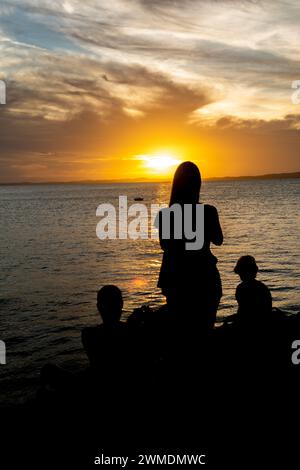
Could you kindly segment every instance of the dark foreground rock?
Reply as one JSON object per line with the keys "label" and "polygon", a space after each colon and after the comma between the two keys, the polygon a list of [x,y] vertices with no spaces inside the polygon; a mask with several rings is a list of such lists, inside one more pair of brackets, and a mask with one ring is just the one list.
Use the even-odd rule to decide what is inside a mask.
{"label": "dark foreground rock", "polygon": [[[5,469],[27,464],[38,468],[59,467],[66,464],[66,468],[84,468],[94,465],[95,459],[99,455],[132,457],[126,466],[135,466],[137,462],[131,462],[140,454],[206,454],[206,466],[213,468],[254,468],[259,467],[270,468],[274,465],[292,469],[299,461],[298,430],[299,416],[298,411],[300,366],[292,362],[292,343],[300,337],[300,326],[299,315],[288,317],[279,313],[271,324],[247,328],[235,323],[218,328],[211,336],[201,338],[201,344],[196,347],[187,344],[180,336],[176,337],[178,355],[164,351],[160,358],[156,356],[154,363],[145,359],[144,370],[138,369],[128,375],[128,380],[120,380],[112,374],[104,376],[83,375],[75,382],[56,393],[40,394],[35,402],[23,407],[1,410],[1,459],[6,461]],[[159,341],[151,331],[151,341]]]}

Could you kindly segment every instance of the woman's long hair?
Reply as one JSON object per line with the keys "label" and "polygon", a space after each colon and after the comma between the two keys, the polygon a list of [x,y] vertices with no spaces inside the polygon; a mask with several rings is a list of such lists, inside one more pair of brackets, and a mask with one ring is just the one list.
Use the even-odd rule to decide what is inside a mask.
{"label": "woman's long hair", "polygon": [[176,203],[181,205],[186,204],[195,204],[199,202],[199,198],[201,185],[201,175],[199,170],[197,166],[191,162],[187,161],[180,164],[176,170],[173,180],[170,201],[170,206]]}

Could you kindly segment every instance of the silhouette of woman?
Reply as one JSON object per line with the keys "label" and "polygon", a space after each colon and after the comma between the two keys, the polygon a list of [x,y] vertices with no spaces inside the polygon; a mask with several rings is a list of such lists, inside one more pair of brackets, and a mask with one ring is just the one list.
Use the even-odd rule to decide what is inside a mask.
{"label": "silhouette of woman", "polygon": [[[191,250],[186,248],[186,238],[182,229],[183,236],[178,240],[174,235],[174,217],[171,226],[169,239],[163,239],[162,234],[162,211],[170,209],[162,209],[159,214],[159,224],[160,242],[163,253],[163,257],[158,284],[166,298],[168,307],[173,317],[179,320],[180,326],[184,324],[189,327],[198,326],[205,330],[213,327],[222,292],[221,280],[217,266],[217,259],[210,250],[210,244],[221,245],[224,241],[217,210],[214,206],[204,204],[204,242],[201,249]],[[174,176],[169,207],[179,203],[184,214],[184,205],[189,204],[192,209],[193,228],[195,227],[196,215],[196,208],[199,204],[199,199],[201,184],[201,176],[198,168],[193,162],[183,162],[177,169]]]}

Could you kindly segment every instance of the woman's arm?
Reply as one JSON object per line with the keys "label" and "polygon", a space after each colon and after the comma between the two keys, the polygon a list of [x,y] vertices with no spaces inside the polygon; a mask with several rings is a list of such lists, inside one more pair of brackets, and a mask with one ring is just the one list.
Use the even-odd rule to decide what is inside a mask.
{"label": "woman's arm", "polygon": [[210,206],[211,214],[211,242],[216,245],[218,246],[222,245],[223,241],[223,234],[219,219],[218,211],[217,210],[214,206]]}

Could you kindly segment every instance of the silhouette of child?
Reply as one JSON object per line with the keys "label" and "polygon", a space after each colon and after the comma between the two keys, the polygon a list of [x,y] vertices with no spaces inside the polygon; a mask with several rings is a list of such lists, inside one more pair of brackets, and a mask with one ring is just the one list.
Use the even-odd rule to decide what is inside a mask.
{"label": "silhouette of child", "polygon": [[120,321],[122,312],[123,304],[122,294],[119,288],[113,285],[106,285],[100,289],[97,295],[97,307],[103,322],[99,326],[87,327],[82,330],[82,343],[90,362],[91,368],[101,368],[101,372],[116,372],[116,368],[120,369],[125,360],[126,354],[128,350],[128,337],[126,324]]}
{"label": "silhouette of child", "polygon": [[256,280],[258,269],[255,258],[249,255],[240,257],[234,269],[234,272],[239,275],[242,281],[238,286],[236,290],[236,299],[238,303],[238,307],[237,318],[242,321],[253,323],[256,319],[260,322],[264,321],[272,311],[272,298],[270,290],[263,282]]}

